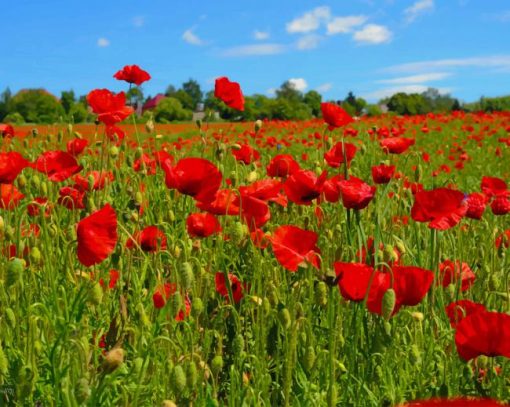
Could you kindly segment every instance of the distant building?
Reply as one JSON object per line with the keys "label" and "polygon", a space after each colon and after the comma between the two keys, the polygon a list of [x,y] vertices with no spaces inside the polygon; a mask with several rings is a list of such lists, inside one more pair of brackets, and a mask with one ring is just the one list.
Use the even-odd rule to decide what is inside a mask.
{"label": "distant building", "polygon": [[160,93],[161,94],[157,94],[154,98],[149,99],[143,106],[142,109],[142,113],[144,113],[148,110],[152,110],[153,109],[157,106],[160,101],[166,97],[165,95]]}

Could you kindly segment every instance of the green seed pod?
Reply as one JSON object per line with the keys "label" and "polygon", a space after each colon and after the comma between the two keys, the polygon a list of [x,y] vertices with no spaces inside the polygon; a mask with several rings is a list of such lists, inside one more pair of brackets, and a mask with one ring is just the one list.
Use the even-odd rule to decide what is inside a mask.
{"label": "green seed pod", "polygon": [[195,390],[197,384],[198,378],[198,372],[197,367],[194,361],[190,360],[186,365],[187,381],[188,390],[191,391]]}
{"label": "green seed pod", "polygon": [[27,179],[25,175],[24,174],[20,174],[17,178],[17,183],[20,188],[24,188],[27,184]]}
{"label": "green seed pod", "polygon": [[316,305],[317,305],[323,308],[327,305],[328,293],[328,289],[326,283],[322,281],[319,281],[315,286],[314,294],[315,300]]}
{"label": "green seed pod", "polygon": [[183,286],[186,290],[191,290],[194,282],[194,275],[192,265],[188,262],[183,262],[180,266],[180,273],[181,279]]}
{"label": "green seed pod", "polygon": [[111,158],[116,158],[119,154],[119,148],[116,146],[114,145],[109,148],[109,154]]}
{"label": "green seed pod", "polygon": [[391,288],[385,292],[385,293],[382,300],[382,315],[384,319],[389,320],[392,314],[395,307],[396,301],[396,296],[395,291]]}
{"label": "green seed pod", "polygon": [[309,372],[312,370],[316,360],[316,355],[314,347],[310,346],[308,346],[305,352],[303,359],[303,364],[306,371]]}
{"label": "green seed pod", "polygon": [[103,290],[100,284],[98,283],[94,283],[94,284],[89,292],[89,296],[88,298],[90,303],[94,305],[98,305],[101,304],[103,296]]}
{"label": "green seed pod", "polygon": [[140,301],[137,306],[137,310],[138,316],[143,325],[147,327],[150,326],[151,323],[145,311],[143,304]]}
{"label": "green seed pod", "polygon": [[173,368],[172,377],[172,386],[176,393],[180,394],[181,393],[185,390],[186,386],[186,376],[184,371],[181,365],[178,365]]}
{"label": "green seed pod", "polygon": [[268,298],[266,297],[264,297],[262,301],[262,307],[264,311],[265,314],[269,314],[271,310],[271,304]]}
{"label": "green seed pod", "polygon": [[242,335],[237,335],[234,339],[232,343],[232,348],[235,355],[239,356],[244,350],[245,343]]}
{"label": "green seed pod", "polygon": [[41,192],[43,196],[47,196],[48,194],[48,183],[46,182],[42,182],[41,185]]}
{"label": "green seed pod", "polygon": [[217,355],[212,359],[211,364],[211,370],[214,376],[218,375],[223,368],[223,359],[221,355]]}
{"label": "green seed pod", "polygon": [[80,404],[84,404],[87,401],[91,394],[91,389],[90,389],[88,380],[86,378],[82,378],[80,379],[79,379],[76,385],[76,396],[77,400]]}
{"label": "green seed pod", "polygon": [[10,328],[13,329],[16,327],[16,317],[14,311],[11,309],[13,308],[9,308],[5,309],[5,314]]}
{"label": "green seed pod", "polygon": [[290,313],[288,309],[284,307],[283,307],[279,310],[278,314],[278,318],[284,329],[289,329],[291,325],[291,318]]}
{"label": "green seed pod", "polygon": [[231,231],[230,236],[233,242],[237,244],[238,244],[247,236],[248,232],[247,226],[243,223],[239,222],[235,222]]}
{"label": "green seed pod", "polygon": [[31,263],[38,264],[42,261],[41,260],[42,256],[40,251],[37,247],[33,247],[30,251],[30,253],[29,255]]}
{"label": "green seed pod", "polygon": [[202,302],[201,298],[193,298],[192,306],[191,311],[192,315],[196,318],[200,315],[201,315],[204,309],[203,300]]}
{"label": "green seed pod", "polygon": [[5,376],[7,375],[9,367],[9,363],[7,358],[3,350],[1,343],[0,344],[0,376],[4,377]]}
{"label": "green seed pod", "polygon": [[176,314],[181,310],[182,306],[182,300],[181,295],[179,291],[176,291],[172,296],[172,309],[173,309],[175,314]]}
{"label": "green seed pod", "polygon": [[20,281],[21,275],[26,265],[24,260],[18,258],[14,258],[9,261],[7,266],[6,273],[6,278],[5,282],[7,287],[11,287]]}
{"label": "green seed pod", "polygon": [[174,222],[175,220],[175,214],[173,210],[169,210],[168,214],[168,218],[170,222]]}

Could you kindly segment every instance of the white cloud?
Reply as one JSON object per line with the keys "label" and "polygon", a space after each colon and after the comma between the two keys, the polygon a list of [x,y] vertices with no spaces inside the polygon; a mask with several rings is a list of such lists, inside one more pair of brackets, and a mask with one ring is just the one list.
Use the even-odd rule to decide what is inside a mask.
{"label": "white cloud", "polygon": [[431,12],[434,8],[434,0],[417,0],[413,5],[409,7],[404,10],[405,19],[407,23],[411,23],[419,16],[427,12]]}
{"label": "white cloud", "polygon": [[267,31],[263,31],[255,30],[253,34],[254,39],[259,40],[265,40],[269,39],[270,35],[271,34]]}
{"label": "white cloud", "polygon": [[297,41],[296,45],[297,49],[302,50],[307,50],[317,48],[320,42],[321,38],[319,35],[314,34],[310,34],[302,37]]}
{"label": "white cloud", "polygon": [[[361,96],[364,98],[371,101],[375,100],[379,100],[393,95],[400,92],[407,93],[422,93],[428,90],[428,86],[416,84],[414,85],[407,85],[401,86],[382,89],[363,95]],[[450,88],[438,88],[439,93],[444,94],[451,93],[452,89]]]}
{"label": "white cloud", "polygon": [[274,96],[276,93],[277,89],[275,88],[271,88],[267,90],[266,93],[271,96]]}
{"label": "white cloud", "polygon": [[388,84],[415,84],[424,83],[428,82],[441,80],[451,76],[451,73],[445,73],[440,72],[436,73],[428,73],[395,78],[382,80],[377,81],[377,83]]}
{"label": "white cloud", "polygon": [[292,78],[288,80],[288,81],[293,88],[298,91],[303,92],[308,86],[308,85],[305,79],[301,78]]}
{"label": "white cloud", "polygon": [[387,72],[400,72],[404,73],[409,72],[411,73],[429,71],[440,69],[451,68],[472,67],[485,68],[506,69],[510,68],[510,55],[492,55],[494,56],[461,58],[455,59],[448,59],[424,61],[395,65],[384,70]]}
{"label": "white cloud", "polygon": [[321,93],[323,93],[327,92],[332,89],[333,85],[332,83],[325,83],[316,87],[315,90]]}
{"label": "white cloud", "polygon": [[293,20],[286,25],[287,32],[292,33],[305,33],[317,30],[322,22],[328,21],[331,17],[330,8],[326,6],[322,6],[314,9],[306,13],[300,17]]}
{"label": "white cloud", "polygon": [[134,26],[138,28],[140,28],[144,26],[145,22],[145,18],[142,16],[135,16],[132,21]]}
{"label": "white cloud", "polygon": [[193,32],[193,28],[190,28],[183,33],[182,38],[184,41],[192,45],[200,46],[205,44],[203,40],[200,38],[194,33]]}
{"label": "white cloud", "polygon": [[356,42],[368,44],[379,44],[386,43],[391,41],[392,35],[391,31],[387,27],[380,25],[373,24],[369,24],[364,26],[361,30],[355,32],[353,37]]}
{"label": "white cloud", "polygon": [[354,27],[361,25],[365,23],[368,17],[361,15],[356,16],[336,17],[327,24],[327,31],[328,35],[342,34],[351,32]]}
{"label": "white cloud", "polygon": [[97,40],[97,46],[100,47],[108,47],[110,45],[110,41],[107,39],[103,37],[102,37]]}
{"label": "white cloud", "polygon": [[287,46],[282,44],[272,43],[267,43],[265,44],[257,44],[238,46],[227,49],[221,52],[221,56],[228,57],[258,56],[267,55],[274,55],[283,53],[287,50]]}

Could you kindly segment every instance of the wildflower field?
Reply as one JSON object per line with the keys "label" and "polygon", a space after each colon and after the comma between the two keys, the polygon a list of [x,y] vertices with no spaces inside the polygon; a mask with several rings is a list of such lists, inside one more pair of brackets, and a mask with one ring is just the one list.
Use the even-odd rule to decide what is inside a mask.
{"label": "wildflower field", "polygon": [[[510,113],[470,114],[459,112],[406,117],[391,115],[353,119],[336,104],[322,103],[323,117],[305,122],[273,122],[209,125],[205,120],[172,135],[152,123],[131,126],[128,133],[118,122],[137,123],[124,95],[97,88],[86,99],[99,121],[86,130],[59,125],[46,132],[1,125],[0,180],[0,405],[85,406],[279,406],[503,405],[510,401]],[[233,109],[243,110],[241,86],[222,77],[216,81],[216,96]],[[125,71],[121,79],[134,84],[133,73]]]}

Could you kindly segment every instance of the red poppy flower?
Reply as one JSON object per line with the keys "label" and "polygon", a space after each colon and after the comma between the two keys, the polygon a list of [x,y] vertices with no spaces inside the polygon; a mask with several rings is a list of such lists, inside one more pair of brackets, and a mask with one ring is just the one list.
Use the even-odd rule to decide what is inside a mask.
{"label": "red poppy flower", "polygon": [[260,153],[247,144],[243,144],[239,149],[232,149],[232,154],[235,158],[236,160],[248,165],[257,160],[260,158]]}
{"label": "red poppy flower", "polygon": [[124,139],[126,135],[125,131],[118,127],[114,125],[107,125],[106,128],[106,134],[109,140],[116,143],[119,146]]}
{"label": "red poppy flower", "polygon": [[[356,258],[359,258],[362,263],[368,264],[373,266],[375,253],[374,240],[372,236],[368,237],[365,245],[363,245],[361,249],[356,252]],[[393,250],[387,254],[387,249],[385,252],[385,246],[383,243],[379,243],[379,250],[384,253],[384,259],[387,264],[391,266],[399,264],[401,255],[400,251],[395,247],[393,247]]]}
{"label": "red poppy flower", "polygon": [[488,399],[478,399],[470,398],[461,397],[457,398],[449,399],[440,398],[436,398],[428,400],[416,401],[411,402],[399,405],[398,407],[503,407],[503,405],[498,402],[494,400]]}
{"label": "red poppy flower", "polygon": [[85,177],[78,174],[73,178],[75,183],[74,188],[79,189],[83,191],[102,190],[105,186],[107,182],[112,182],[114,179],[113,173],[109,171],[108,172],[90,171]]}
{"label": "red poppy flower", "polygon": [[451,284],[456,284],[456,282],[460,280],[461,284],[461,291],[465,291],[469,289],[476,279],[475,275],[467,263],[458,261],[444,260],[439,266],[440,282],[444,288]]}
{"label": "red poppy flower", "polygon": [[299,165],[290,154],[283,154],[274,156],[267,167],[266,166],[268,176],[275,177],[280,177],[285,178],[291,175],[300,169]]}
{"label": "red poppy flower", "polygon": [[371,167],[371,171],[373,180],[375,184],[385,184],[389,183],[393,176],[395,172],[395,165],[388,165],[382,164],[380,165]]}
{"label": "red poppy flower", "polygon": [[34,217],[39,216],[40,212],[41,212],[41,208],[45,208],[44,213],[44,217],[49,217],[51,211],[51,207],[48,203],[48,199],[44,197],[38,197],[34,198],[33,202],[27,205],[27,212],[29,216]]}
{"label": "red poppy flower", "polygon": [[59,191],[59,197],[57,203],[71,210],[80,209],[86,208],[84,202],[85,194],[84,190],[80,190],[75,188],[69,187],[62,187]]}
{"label": "red poppy flower", "polygon": [[126,99],[124,92],[114,94],[110,91],[106,89],[97,89],[90,92],[87,96],[87,101],[94,113],[98,114],[98,120],[104,123],[108,126],[110,126],[122,121],[134,112],[133,108],[125,105]]}
{"label": "red poppy flower", "polygon": [[447,315],[450,321],[452,328],[456,328],[457,324],[464,318],[474,313],[488,311],[483,304],[476,303],[472,301],[468,300],[460,300],[455,302],[450,303],[445,309]]}
{"label": "red poppy flower", "polygon": [[[116,270],[110,270],[109,273],[109,280],[107,288],[110,289],[116,288],[115,287],[115,286],[120,277],[120,273]],[[100,278],[99,283],[103,288],[106,288],[105,286],[105,282],[103,278]]]}
{"label": "red poppy flower", "polygon": [[481,184],[481,188],[484,194],[489,197],[493,197],[502,195],[506,196],[510,195],[510,192],[505,181],[499,178],[495,177],[483,176]]}
{"label": "red poppy flower", "polygon": [[314,199],[318,198],[322,192],[323,186],[327,176],[327,172],[325,171],[318,177],[313,171],[303,170],[297,171],[288,178],[284,184],[284,190],[288,198],[293,202],[300,205],[310,205]]}
{"label": "red poppy flower", "polygon": [[278,227],[274,232],[270,240],[272,244],[273,251],[278,262],[287,269],[294,272],[297,271],[298,267],[309,263],[319,269],[319,257],[320,251],[316,244],[319,236],[314,232],[305,230],[295,226],[289,225]]}
{"label": "red poppy flower", "polygon": [[[324,157],[329,166],[336,168],[340,167],[340,165],[344,163],[344,158],[347,162],[348,167],[356,154],[357,148],[354,144],[350,143],[343,142],[338,142],[327,152],[324,155]],[[345,152],[345,157],[343,156]]]}
{"label": "red poppy flower", "polygon": [[20,201],[26,196],[20,192],[14,185],[10,184],[0,184],[0,208],[4,209],[11,210],[18,206]]}
{"label": "red poppy flower", "polygon": [[433,190],[417,192],[415,195],[415,201],[411,211],[411,215],[412,219],[418,222],[429,222],[429,228],[445,230],[450,228],[458,224],[467,211],[467,205],[464,199],[464,195],[462,192],[446,188],[438,188]]}
{"label": "red poppy flower", "polygon": [[415,139],[410,138],[398,137],[392,137],[380,141],[381,146],[385,152],[393,154],[401,154],[407,150],[411,146],[415,144]]}
{"label": "red poppy flower", "polygon": [[328,125],[329,130],[344,126],[355,121],[344,109],[337,105],[332,103],[321,103],[321,107],[322,115],[324,120]]}
{"label": "red poppy flower", "polygon": [[150,80],[151,78],[150,74],[142,69],[136,65],[125,65],[122,69],[115,73],[113,77],[118,80],[123,80],[129,83],[133,83],[139,86],[144,82]]}
{"label": "red poppy flower", "polygon": [[323,194],[324,198],[327,202],[334,203],[338,202],[340,198],[340,190],[339,183],[345,179],[342,174],[338,174],[329,179],[326,180],[323,185]]}
{"label": "red poppy flower", "polygon": [[510,229],[507,229],[496,237],[495,241],[495,245],[497,249],[505,248],[509,248],[510,246]]}
{"label": "red poppy flower", "polygon": [[68,142],[66,148],[68,153],[74,156],[76,156],[80,155],[87,146],[88,144],[88,139],[83,139],[75,138],[69,141]]}
{"label": "red poppy flower", "polygon": [[264,231],[260,229],[256,229],[250,233],[250,237],[255,247],[259,248],[260,249],[264,249],[268,247],[270,243],[269,237]]}
{"label": "red poppy flower", "polygon": [[492,357],[497,356],[503,356],[510,359],[510,315],[504,313],[492,312],[475,312],[461,320],[457,325],[455,336],[455,341],[459,355],[463,360],[468,361],[481,355]]}
{"label": "red poppy flower", "polygon": [[[153,303],[155,308],[160,309],[164,307],[167,302],[177,291],[177,285],[174,283],[165,283],[157,286],[155,289],[153,296]],[[184,303],[185,309],[180,309],[175,317],[176,322],[183,321],[190,314],[191,310],[191,303],[187,295],[186,295],[184,299]]]}
{"label": "red poppy flower", "polygon": [[244,111],[244,97],[242,93],[240,85],[236,82],[232,82],[226,77],[221,77],[216,79],[215,84],[215,89],[214,96],[218,98],[224,102],[228,106],[237,110]]}
{"label": "red poppy flower", "polygon": [[360,263],[353,263],[335,262],[334,265],[335,270],[338,281],[338,285],[342,296],[347,300],[359,302],[364,300],[371,276],[374,272],[374,269],[368,265]]}
{"label": "red poppy flower", "polygon": [[176,189],[183,194],[191,196],[197,200],[205,202],[213,200],[222,180],[222,175],[215,165],[206,159],[190,157],[181,159],[174,167],[168,159],[161,165],[166,175],[165,180],[166,186],[171,189]]}
{"label": "red poppy flower", "polygon": [[271,216],[268,204],[264,201],[253,196],[248,194],[242,194],[240,199],[241,201],[240,210],[241,208],[241,216],[251,230],[256,230],[254,229],[259,228],[269,221]]}
{"label": "red poppy flower", "polygon": [[149,226],[140,231],[136,232],[132,238],[128,239],[126,246],[127,248],[131,249],[138,245],[143,251],[148,252],[156,252],[160,250],[166,250],[167,246],[167,240],[166,236],[163,231],[162,231],[155,226]]}
{"label": "red poppy flower", "polygon": [[213,234],[219,233],[222,229],[218,220],[215,216],[208,213],[196,213],[189,215],[186,221],[187,231],[191,237],[201,237],[199,238],[207,237]]}
{"label": "red poppy flower", "polygon": [[487,203],[488,199],[487,196],[481,193],[474,192],[474,193],[469,194],[466,200],[468,207],[467,211],[465,216],[472,219],[480,220],[486,208]]}
{"label": "red poppy flower", "polygon": [[238,194],[234,191],[227,189],[217,191],[213,200],[204,202],[198,201],[196,202],[196,206],[200,209],[215,215],[238,215],[240,210],[239,205],[239,199]]}
{"label": "red poppy flower", "polygon": [[241,195],[243,196],[249,195],[255,198],[265,201],[274,201],[278,200],[279,194],[282,188],[282,184],[279,180],[271,179],[264,179],[255,182],[248,186],[243,186],[239,188]]}
{"label": "red poppy flower", "polygon": [[415,306],[421,302],[429,290],[434,279],[434,274],[432,271],[413,266],[393,266],[392,270],[394,277],[394,288],[397,300],[397,305]]}
{"label": "red poppy flower", "polygon": [[367,184],[358,178],[352,176],[347,180],[343,180],[338,183],[343,205],[346,209],[353,209],[360,210],[364,208],[368,205],[375,195],[376,187]]}
{"label": "red poppy flower", "polygon": [[494,215],[505,215],[509,213],[510,213],[510,199],[508,196],[500,195],[495,197],[491,204],[491,209]]}
{"label": "red poppy flower", "polygon": [[77,252],[80,263],[87,267],[100,263],[108,257],[114,250],[118,239],[117,230],[117,220],[115,210],[107,203],[103,208],[95,212],[83,219],[78,223],[77,232],[78,247]]}
{"label": "red poppy flower", "polygon": [[[229,272],[228,276],[232,292],[232,295],[235,303],[239,303],[244,296],[243,289],[243,285],[237,277]],[[228,301],[229,301],[229,297],[228,288],[227,289],[224,273],[218,271],[215,275],[215,281],[216,291]]]}
{"label": "red poppy flower", "polygon": [[77,163],[76,159],[69,153],[62,151],[48,151],[41,154],[34,163],[34,168],[39,172],[46,174],[49,180],[56,182],[63,181],[82,170],[83,167]]}
{"label": "red poppy flower", "polygon": [[0,135],[3,137],[14,137],[14,135],[15,135],[13,126],[9,124],[0,124]]}
{"label": "red poppy flower", "polygon": [[14,181],[24,168],[31,166],[31,163],[24,158],[20,153],[16,152],[9,152],[5,153],[0,153],[0,183],[5,184],[12,184]]}

